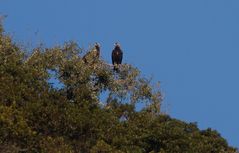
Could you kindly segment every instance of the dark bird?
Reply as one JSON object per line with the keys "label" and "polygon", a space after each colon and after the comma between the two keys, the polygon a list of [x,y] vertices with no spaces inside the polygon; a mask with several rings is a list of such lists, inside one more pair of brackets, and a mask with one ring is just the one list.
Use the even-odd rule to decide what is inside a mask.
{"label": "dark bird", "polygon": [[82,58],[85,63],[93,63],[97,60],[99,59],[100,55],[100,44],[99,43],[95,43],[94,48],[86,54],[82,57],[84,58]]}
{"label": "dark bird", "polygon": [[118,65],[120,65],[122,63],[123,53],[120,47],[119,43],[115,43],[115,47],[112,52],[112,63],[114,67],[114,69],[117,73],[119,70]]}

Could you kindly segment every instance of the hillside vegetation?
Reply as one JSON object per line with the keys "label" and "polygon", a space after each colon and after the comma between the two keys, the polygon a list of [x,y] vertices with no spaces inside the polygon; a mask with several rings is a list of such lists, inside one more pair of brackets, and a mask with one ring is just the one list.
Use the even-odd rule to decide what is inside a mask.
{"label": "hillside vegetation", "polygon": [[[148,78],[142,77],[138,69],[128,64],[124,64],[120,66],[120,71],[117,73],[112,70],[112,66],[102,59],[93,59],[89,62],[85,63],[82,59],[84,53],[75,42],[68,42],[63,45],[50,48],[40,47],[33,49],[31,55],[27,55],[26,51],[13,42],[10,37],[3,32],[3,28],[0,26],[0,152],[5,153],[31,152],[36,153],[122,153],[222,153],[233,153],[237,150],[229,146],[224,138],[222,138],[218,132],[212,129],[200,130],[195,123],[186,123],[161,113],[160,108],[162,100],[161,93],[157,86],[152,84]],[[138,105],[144,107],[140,110],[136,111]]]}

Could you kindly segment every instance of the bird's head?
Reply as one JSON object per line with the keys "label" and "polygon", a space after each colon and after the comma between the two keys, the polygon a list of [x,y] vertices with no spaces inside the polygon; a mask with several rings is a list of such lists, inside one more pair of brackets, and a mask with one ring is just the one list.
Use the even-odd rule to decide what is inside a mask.
{"label": "bird's head", "polygon": [[100,45],[97,41],[95,44],[95,47],[98,51],[100,49]]}
{"label": "bird's head", "polygon": [[120,48],[120,44],[117,42],[113,45],[115,45],[115,48]]}
{"label": "bird's head", "polygon": [[100,47],[100,45],[97,41],[95,44],[95,48],[96,46],[99,47]]}

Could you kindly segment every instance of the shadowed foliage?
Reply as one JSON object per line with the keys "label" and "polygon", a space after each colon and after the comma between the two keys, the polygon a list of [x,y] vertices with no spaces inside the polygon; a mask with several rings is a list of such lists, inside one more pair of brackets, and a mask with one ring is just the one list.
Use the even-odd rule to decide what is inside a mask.
{"label": "shadowed foliage", "polygon": [[[126,64],[120,65],[119,69],[119,73],[114,73],[112,65],[108,64],[102,59],[84,61],[82,58],[84,56],[82,51],[75,42],[68,42],[63,45],[50,48],[40,47],[33,49],[32,54],[27,56],[25,51],[15,44],[8,35],[3,34],[2,26],[0,26],[0,152],[9,153],[27,152],[72,153],[80,152],[85,153],[109,153],[113,152],[118,153],[192,153],[232,153],[236,152],[235,148],[230,147],[217,131],[210,129],[200,130],[195,123],[188,123],[172,118],[160,112],[160,107],[162,99],[159,89],[151,85],[150,79],[142,77],[139,70],[130,65]],[[136,107],[139,103],[143,106],[142,110],[136,112]],[[51,84],[49,80],[55,80]],[[54,82],[60,82],[55,85]]]}

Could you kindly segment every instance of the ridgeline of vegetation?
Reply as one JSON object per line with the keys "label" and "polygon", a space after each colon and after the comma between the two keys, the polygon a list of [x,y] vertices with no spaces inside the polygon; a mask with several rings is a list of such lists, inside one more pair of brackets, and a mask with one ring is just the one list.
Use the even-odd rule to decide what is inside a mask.
{"label": "ridgeline of vegetation", "polygon": [[[51,48],[38,47],[33,50],[31,55],[27,56],[25,51],[15,44],[8,35],[4,34],[2,26],[0,26],[0,152],[7,153],[29,152],[44,153],[76,153],[80,152],[85,153],[170,153],[233,153],[237,150],[229,146],[224,138],[223,139],[217,131],[211,129],[199,130],[195,123],[188,123],[172,118],[160,112],[161,99],[161,95],[159,90],[151,85],[150,80],[141,76],[139,70],[130,65],[125,64],[121,66],[119,73],[114,72],[111,66],[101,59],[93,59],[86,63],[82,59],[82,52],[76,43],[72,42],[65,43],[63,46],[58,46]],[[53,77],[62,84],[57,88],[48,81]],[[136,105],[141,104],[145,107],[141,110],[136,112]]]}

